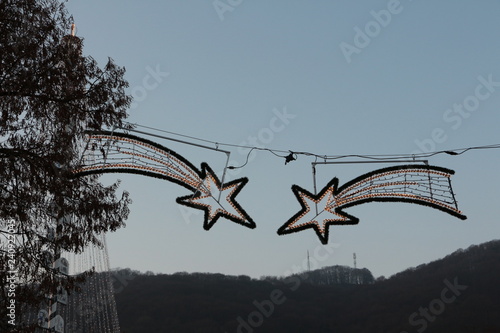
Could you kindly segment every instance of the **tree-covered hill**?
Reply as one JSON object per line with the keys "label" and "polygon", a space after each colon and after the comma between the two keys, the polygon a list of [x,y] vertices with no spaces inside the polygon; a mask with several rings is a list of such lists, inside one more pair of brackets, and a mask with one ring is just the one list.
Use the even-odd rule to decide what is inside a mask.
{"label": "tree-covered hill", "polygon": [[389,333],[434,332],[465,332],[469,333],[500,332],[500,240],[457,251],[444,258],[397,274],[387,279],[381,278],[375,280],[367,269],[353,269],[343,266],[334,266],[283,278],[266,277],[258,280],[245,276],[228,276],[220,274],[196,273],[178,273],[170,275],[142,274],[128,270],[115,272],[114,276],[124,276],[121,282],[116,279],[116,299],[122,332],[237,332],[241,333],[258,332],[385,332]]}

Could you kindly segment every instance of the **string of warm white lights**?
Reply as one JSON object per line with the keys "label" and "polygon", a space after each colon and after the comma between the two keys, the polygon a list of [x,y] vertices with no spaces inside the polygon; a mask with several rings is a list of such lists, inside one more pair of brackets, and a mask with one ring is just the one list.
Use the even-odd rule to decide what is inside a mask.
{"label": "string of warm white lights", "polygon": [[189,166],[174,155],[169,153],[154,146],[131,138],[117,137],[95,134],[97,135],[89,135],[89,148],[84,156],[85,159],[84,164],[86,166],[76,171],[82,172],[102,169],[104,165],[107,168],[128,168],[132,169],[143,170],[175,179],[189,186],[190,188],[199,190],[208,195],[210,190],[203,187],[203,179]]}
{"label": "string of warm white lights", "polygon": [[379,169],[360,176],[339,187],[338,178],[333,178],[318,194],[312,193],[297,185],[292,185],[292,190],[301,206],[301,210],[289,219],[283,226],[278,229],[278,234],[283,235],[311,228],[315,231],[320,240],[325,245],[328,241],[330,225],[340,225],[357,224],[359,219],[345,212],[343,209],[370,202],[404,202],[426,206],[441,210],[461,219],[466,219],[465,215],[459,210],[451,184],[450,177],[454,172],[448,169],[429,165],[405,165]]}
{"label": "string of warm white lights", "polygon": [[66,323],[66,328],[65,332],[105,332],[114,333],[120,331],[113,290],[112,277],[110,273],[109,256],[107,250],[105,235],[102,234],[98,236],[102,246],[92,245],[86,247],[84,251],[78,254],[72,253],[63,253],[71,263],[70,275],[77,275],[88,270],[95,270],[94,274],[87,277],[86,281],[80,285],[80,290],[72,292],[68,299],[68,307],[65,313]]}
{"label": "string of warm white lights", "polygon": [[[205,210],[204,228],[208,231],[221,216],[249,228],[254,228],[255,224],[251,218],[234,199],[248,181],[245,177],[227,183],[221,182],[207,163],[203,163],[200,170],[185,158],[172,150],[157,143],[131,134],[112,131],[87,132],[87,142],[81,165],[73,171],[75,177],[104,173],[133,173],[164,179],[178,184],[190,190],[192,194],[177,198],[177,203],[197,209]],[[335,225],[357,224],[359,219],[342,210],[350,207],[370,202],[406,202],[430,207],[441,210],[461,219],[467,218],[459,209],[451,185],[450,177],[454,174],[453,170],[429,165],[425,159],[423,165],[417,165],[415,158],[411,164],[394,166],[372,171],[339,186],[338,179],[334,178],[318,193],[314,182],[314,194],[297,185],[293,185],[292,189],[302,208],[277,231],[280,235],[292,233],[309,228],[314,229],[322,243],[328,243],[328,226]],[[400,155],[407,160],[398,159],[394,154],[387,158],[377,155],[377,161],[322,162],[326,164],[341,163],[407,162],[408,155]],[[166,137],[133,129],[136,132],[227,153],[229,158],[229,151],[219,150],[220,143],[216,143],[215,148],[204,145]],[[316,155],[290,151],[290,155],[285,156],[285,164],[296,159],[296,155],[301,154]],[[356,157],[374,158],[374,155],[342,155],[328,158]],[[446,152],[456,156],[475,147],[471,147],[458,152]],[[251,147],[249,152],[259,148]],[[321,163],[316,161],[313,166]]]}
{"label": "string of warm white lights", "polygon": [[89,174],[112,173],[134,173],[163,179],[173,182],[190,190],[192,194],[176,199],[179,204],[205,211],[204,229],[209,230],[220,217],[224,217],[232,221],[250,228],[254,228],[255,224],[241,206],[235,201],[235,197],[247,182],[248,178],[241,178],[228,182],[220,181],[208,164],[202,162],[201,171],[185,158],[168,148],[149,140],[123,133],[104,131],[87,133],[87,143],[81,159],[81,165],[73,171],[75,176],[84,176]]}
{"label": "string of warm white lights", "polygon": [[426,169],[403,169],[373,175],[355,183],[346,188],[337,194],[335,202],[329,205],[333,208],[339,207],[365,199],[372,198],[406,198],[427,201],[459,213],[456,202],[451,190],[451,186],[449,180],[450,174]]}
{"label": "string of warm white lights", "polygon": [[[217,149],[222,146],[235,148],[248,149],[247,160],[248,162],[248,157],[252,151],[256,150],[269,152],[278,157],[285,158],[285,164],[297,159],[299,155],[312,157],[326,161],[343,159],[348,158],[354,158],[383,161],[385,160],[414,159],[427,158],[441,154],[445,154],[455,156],[460,155],[466,152],[473,150],[500,149],[500,144],[495,144],[487,145],[436,151],[432,152],[425,152],[414,154],[354,154],[336,155],[320,154],[311,152],[290,150],[284,150],[262,147],[218,142],[165,130],[135,123],[126,123],[136,128],[140,128],[179,137],[212,145]],[[140,131],[132,129],[121,128],[124,130],[162,138],[169,140],[173,138],[163,136],[145,131]],[[230,169],[240,168],[246,165],[247,161],[242,166],[229,166]],[[192,142],[180,141],[187,144],[193,144]]]}

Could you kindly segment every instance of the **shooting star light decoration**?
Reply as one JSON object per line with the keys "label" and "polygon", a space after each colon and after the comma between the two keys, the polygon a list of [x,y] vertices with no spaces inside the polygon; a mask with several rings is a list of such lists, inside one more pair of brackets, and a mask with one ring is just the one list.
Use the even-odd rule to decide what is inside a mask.
{"label": "shooting star light decoration", "polygon": [[202,163],[200,171],[186,159],[175,152],[157,143],[128,134],[105,131],[99,132],[89,132],[87,146],[82,159],[83,165],[74,171],[75,176],[82,176],[90,174],[113,173],[134,173],[167,180],[187,188],[192,194],[177,198],[177,203],[194,208],[204,210],[204,229],[209,230],[218,219],[222,217],[252,229],[257,225],[239,204],[235,198],[248,181],[248,178],[240,178],[223,184],[207,163]]}
{"label": "shooting star light decoration", "polygon": [[345,212],[345,208],[369,202],[405,202],[427,206],[441,210],[461,219],[467,219],[458,208],[452,188],[450,178],[454,171],[444,168],[426,165],[403,165],[376,170],[358,177],[338,188],[338,178],[334,178],[317,194],[313,194],[297,185],[292,185],[292,190],[302,208],[282,226],[278,230],[279,235],[289,234],[310,228],[314,229],[322,244],[328,244],[329,225],[350,225],[359,223],[359,219]]}

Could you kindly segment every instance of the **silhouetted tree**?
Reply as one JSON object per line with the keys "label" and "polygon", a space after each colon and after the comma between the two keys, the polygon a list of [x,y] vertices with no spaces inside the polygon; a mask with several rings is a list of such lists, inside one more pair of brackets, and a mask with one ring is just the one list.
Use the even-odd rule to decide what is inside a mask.
{"label": "silhouetted tree", "polygon": [[[107,186],[102,185],[96,176],[73,178],[71,170],[79,166],[85,130],[96,130],[106,127],[122,126],[131,99],[123,90],[129,85],[124,79],[124,69],[115,65],[111,58],[102,70],[92,57],[82,55],[83,40],[70,34],[72,23],[64,4],[57,0],[1,0],[0,5],[0,162],[0,280],[4,286],[10,270],[15,269],[18,286],[16,302],[35,303],[46,292],[54,291],[56,284],[50,258],[47,254],[62,250],[78,252],[90,243],[98,243],[97,235],[121,227],[128,215],[129,193],[117,194],[118,183]],[[0,288],[0,322],[5,323],[6,289]],[[77,217],[69,223],[56,223],[66,217]],[[75,281],[65,278],[68,288]],[[0,327],[0,331],[5,332],[7,327]],[[52,228],[57,236],[49,234]]]}

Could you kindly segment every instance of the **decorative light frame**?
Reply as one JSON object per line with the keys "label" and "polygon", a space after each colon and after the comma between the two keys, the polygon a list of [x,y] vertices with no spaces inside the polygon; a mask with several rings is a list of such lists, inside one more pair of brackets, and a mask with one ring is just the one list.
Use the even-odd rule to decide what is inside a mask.
{"label": "decorative light frame", "polygon": [[[359,219],[345,212],[344,209],[350,207],[370,202],[404,202],[422,205],[441,210],[465,221],[466,217],[459,209],[451,185],[450,177],[454,174],[453,170],[435,166],[423,165],[403,165],[379,169],[360,176],[339,187],[337,177],[333,178],[318,194],[313,194],[298,185],[293,185],[292,190],[302,208],[277,230],[277,234],[283,235],[313,228],[323,245],[328,243],[330,225],[351,225],[359,223]],[[316,214],[312,219],[301,222],[302,218],[311,213],[313,203],[316,208]],[[329,217],[319,222],[319,216],[325,212],[330,213]],[[317,204],[324,201],[326,196],[326,202],[319,212]]]}
{"label": "decorative light frame", "polygon": [[[204,229],[209,230],[218,219],[222,217],[252,229],[257,225],[236,200],[236,197],[248,181],[248,178],[240,178],[226,183],[222,183],[207,163],[201,163],[201,170],[197,168],[184,157],[172,150],[152,141],[129,134],[106,131],[87,132],[88,139],[82,160],[83,165],[73,171],[75,176],[83,176],[91,174],[116,173],[127,173],[138,174],[170,181],[186,188],[193,194],[177,198],[176,202],[189,207],[204,210]],[[199,203],[204,199],[210,199],[214,204]],[[221,200],[222,194],[228,191],[223,201]],[[214,191],[218,191],[218,197],[213,196]],[[214,209],[213,204],[219,206]],[[216,189],[210,187],[215,185]]]}

